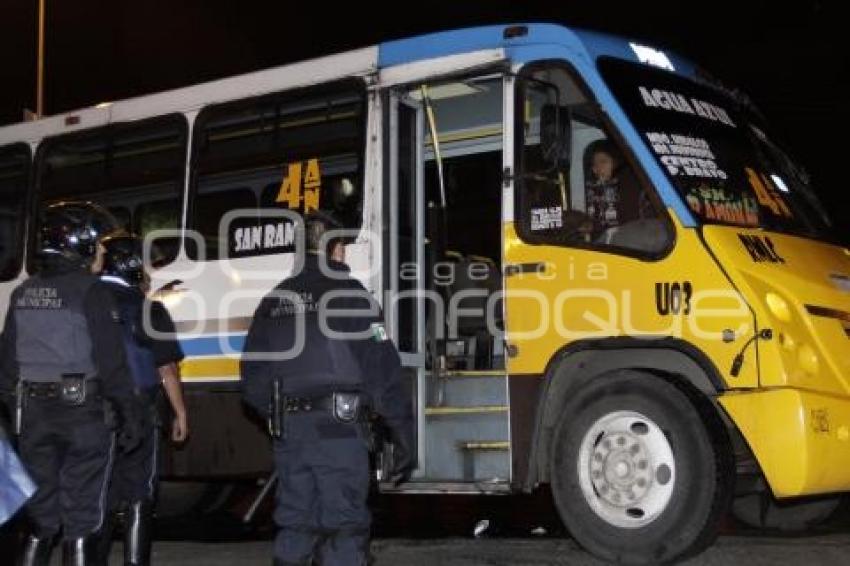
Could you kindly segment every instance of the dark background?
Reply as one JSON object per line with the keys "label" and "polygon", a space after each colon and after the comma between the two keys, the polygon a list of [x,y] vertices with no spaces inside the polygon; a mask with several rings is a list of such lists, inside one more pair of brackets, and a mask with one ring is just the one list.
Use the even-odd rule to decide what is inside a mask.
{"label": "dark background", "polygon": [[[772,2],[762,1],[588,1],[548,0],[467,2],[407,1],[367,2],[212,0],[47,0],[47,41],[45,109],[48,114],[190,84],[419,33],[486,23],[549,21],[630,36],[659,47],[675,49],[697,61],[722,80],[746,90],[774,125],[774,130],[812,175],[832,214],[841,238],[850,243],[850,205],[845,171],[850,165],[850,146],[847,142],[850,113],[845,105],[850,93],[850,32],[840,3],[821,0]],[[36,28],[37,0],[1,0],[0,8],[0,124],[20,121],[23,108],[35,108]]]}

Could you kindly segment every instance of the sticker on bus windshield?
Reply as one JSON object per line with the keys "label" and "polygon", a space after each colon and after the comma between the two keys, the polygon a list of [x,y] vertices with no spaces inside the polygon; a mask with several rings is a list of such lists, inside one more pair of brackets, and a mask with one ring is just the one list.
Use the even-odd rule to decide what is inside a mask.
{"label": "sticker on bus windshield", "polygon": [[736,124],[725,109],[719,106],[693,97],[689,97],[675,92],[655,88],[651,89],[640,85],[638,88],[643,104],[647,107],[694,115],[713,122],[717,122],[735,128]]}
{"label": "sticker on bus windshield", "polygon": [[646,132],[646,136],[653,150],[664,165],[671,176],[681,176],[705,178],[728,179],[728,174],[718,166],[715,155],[712,151],[707,140],[696,137],[660,132]]}
{"label": "sticker on bus windshield", "polygon": [[557,229],[562,228],[563,218],[561,206],[552,206],[554,207],[536,208],[530,209],[531,218],[530,227],[531,231],[537,231]]}
{"label": "sticker on bus windshield", "polygon": [[692,212],[708,220],[744,226],[759,226],[759,213],[758,206],[754,199],[729,192],[721,188],[711,186],[707,184],[701,184],[689,190],[686,196],[687,203]]}
{"label": "sticker on bus windshield", "polygon": [[770,178],[763,174],[758,174],[752,167],[745,167],[745,173],[759,203],[776,216],[783,216],[787,218],[793,218],[792,212]]}

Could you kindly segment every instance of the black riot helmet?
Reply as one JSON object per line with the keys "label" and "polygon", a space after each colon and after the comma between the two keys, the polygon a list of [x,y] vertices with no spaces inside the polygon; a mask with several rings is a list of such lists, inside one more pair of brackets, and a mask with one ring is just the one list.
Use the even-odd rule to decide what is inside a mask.
{"label": "black riot helmet", "polygon": [[102,207],[90,202],[72,201],[74,202],[60,202],[49,205],[43,210],[40,226],[40,238],[38,252],[43,260],[59,259],[82,268],[87,268],[95,258],[98,241],[106,235],[117,231],[120,225],[113,215]]}
{"label": "black riot helmet", "polygon": [[138,237],[130,235],[108,235],[100,241],[105,250],[101,275],[105,275],[119,278],[131,286],[140,286],[143,282],[145,277],[142,250],[142,242]]}

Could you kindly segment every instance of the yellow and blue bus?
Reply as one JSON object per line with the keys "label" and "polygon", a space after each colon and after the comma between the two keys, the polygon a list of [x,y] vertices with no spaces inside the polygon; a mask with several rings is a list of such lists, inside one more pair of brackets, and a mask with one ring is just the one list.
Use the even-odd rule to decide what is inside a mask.
{"label": "yellow and blue bus", "polygon": [[347,256],[353,272],[383,305],[390,335],[401,352],[417,420],[418,469],[399,492],[505,494],[550,485],[558,511],[573,537],[599,557],[638,564],[668,562],[709,545],[736,496],[800,516],[806,505],[830,505],[850,484],[850,251],[831,240],[832,227],[802,168],[784,151],[751,101],[676,54],[629,40],[552,25],[507,25],[465,29],[393,41],[340,54],[0,128],[0,311],[6,311],[10,291],[31,271],[39,208],[55,200],[82,199],[106,205],[130,230],[155,241],[150,290],[172,312],[185,353],[182,374],[194,426],[191,441],[164,457],[164,474],[175,479],[261,477],[271,471],[267,436],[240,404],[238,364],[241,345],[259,298],[294,268],[298,216],[316,208],[336,214],[350,232]]}

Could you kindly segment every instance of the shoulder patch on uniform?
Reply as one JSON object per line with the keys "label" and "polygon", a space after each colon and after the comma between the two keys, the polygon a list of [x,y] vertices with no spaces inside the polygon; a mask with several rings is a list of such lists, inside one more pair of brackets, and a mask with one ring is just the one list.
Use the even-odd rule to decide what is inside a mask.
{"label": "shoulder patch on uniform", "polygon": [[384,324],[379,322],[375,322],[370,324],[370,329],[374,340],[378,342],[382,342],[388,340],[388,335],[385,328]]}
{"label": "shoulder patch on uniform", "polygon": [[119,310],[114,308],[110,309],[110,317],[113,322],[117,324],[123,323],[122,322],[122,318]]}

